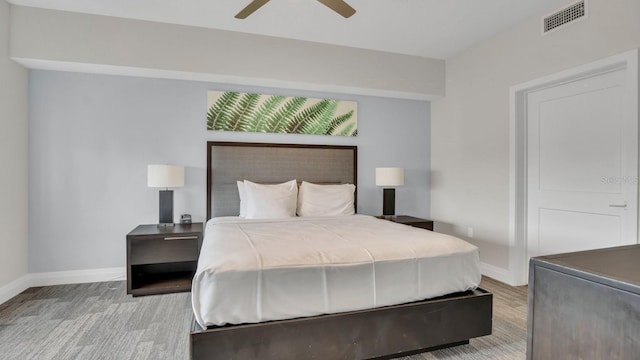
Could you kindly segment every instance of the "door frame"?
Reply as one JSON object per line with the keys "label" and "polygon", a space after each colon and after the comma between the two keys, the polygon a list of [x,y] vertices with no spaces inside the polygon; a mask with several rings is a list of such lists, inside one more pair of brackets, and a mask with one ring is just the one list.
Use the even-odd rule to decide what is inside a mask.
{"label": "door frame", "polygon": [[525,277],[527,266],[527,134],[527,94],[531,92],[589,78],[612,71],[625,70],[635,101],[633,105],[632,116],[639,120],[638,102],[639,66],[639,48],[623,53],[543,77],[510,87],[510,130],[509,189],[509,275],[512,285],[525,285],[529,280]]}

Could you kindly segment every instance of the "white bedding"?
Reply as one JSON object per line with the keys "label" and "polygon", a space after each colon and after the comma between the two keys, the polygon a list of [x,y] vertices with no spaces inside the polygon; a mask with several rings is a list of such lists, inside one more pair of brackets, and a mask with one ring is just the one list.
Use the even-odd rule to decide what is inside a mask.
{"label": "white bedding", "polygon": [[237,218],[214,218],[207,223],[197,270],[192,287],[192,303],[196,320],[202,326],[259,322],[372,308],[414,301],[476,288],[480,281],[478,248],[460,239],[363,215],[351,216],[277,219],[273,220],[249,220]]}

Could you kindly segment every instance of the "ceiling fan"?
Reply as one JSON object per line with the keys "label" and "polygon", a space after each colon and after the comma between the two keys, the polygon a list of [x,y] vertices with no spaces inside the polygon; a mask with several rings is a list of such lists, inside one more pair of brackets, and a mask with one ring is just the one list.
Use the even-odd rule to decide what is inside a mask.
{"label": "ceiling fan", "polygon": [[[342,0],[316,0],[328,7],[342,16],[348,18],[354,14],[356,10]],[[271,0],[254,0],[243,9],[237,14],[236,13],[235,18],[244,19],[250,15]]]}

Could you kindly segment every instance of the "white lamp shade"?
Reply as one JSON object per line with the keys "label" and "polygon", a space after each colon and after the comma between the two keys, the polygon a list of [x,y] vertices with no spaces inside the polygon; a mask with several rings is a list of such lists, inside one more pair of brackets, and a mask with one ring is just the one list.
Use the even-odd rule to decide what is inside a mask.
{"label": "white lamp shade", "polygon": [[184,167],[179,165],[148,165],[148,187],[158,187],[163,188],[176,187],[180,187],[184,186]]}
{"label": "white lamp shade", "polygon": [[404,169],[396,167],[381,167],[376,169],[376,186],[386,186],[390,187],[397,186],[404,186]]}

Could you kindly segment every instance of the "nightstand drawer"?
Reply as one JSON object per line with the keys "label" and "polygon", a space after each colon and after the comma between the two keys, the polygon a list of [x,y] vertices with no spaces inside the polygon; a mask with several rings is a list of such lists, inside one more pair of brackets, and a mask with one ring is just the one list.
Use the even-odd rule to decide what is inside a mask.
{"label": "nightstand drawer", "polygon": [[131,239],[131,265],[192,261],[198,260],[199,248],[199,235],[181,235],[172,235],[148,237],[138,237]]}
{"label": "nightstand drawer", "polygon": [[426,222],[412,222],[408,224],[407,225],[428,230],[433,231],[433,221],[428,221]]}
{"label": "nightstand drawer", "polygon": [[434,222],[432,220],[419,218],[411,216],[403,215],[398,215],[396,216],[378,216],[378,218],[406,225],[433,231],[434,226]]}

